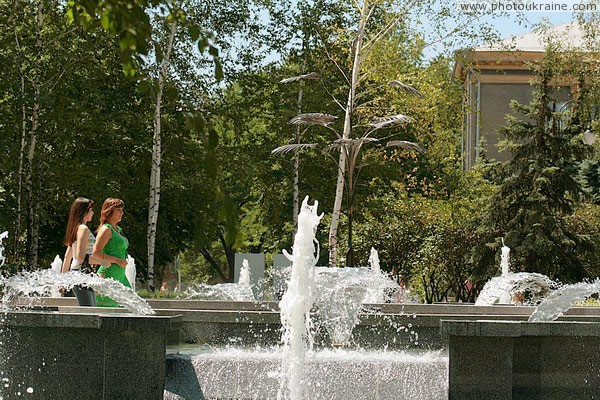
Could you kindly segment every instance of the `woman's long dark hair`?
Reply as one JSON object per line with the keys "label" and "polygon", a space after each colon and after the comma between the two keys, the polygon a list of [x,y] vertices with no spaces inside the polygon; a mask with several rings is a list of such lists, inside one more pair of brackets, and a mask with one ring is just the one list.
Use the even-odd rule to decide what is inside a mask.
{"label": "woman's long dark hair", "polygon": [[74,200],[71,206],[70,213],[65,236],[64,243],[67,247],[71,245],[76,241],[77,235],[77,231],[80,224],[83,223],[83,220],[88,211],[94,206],[93,200],[81,197],[79,197],[75,200]]}

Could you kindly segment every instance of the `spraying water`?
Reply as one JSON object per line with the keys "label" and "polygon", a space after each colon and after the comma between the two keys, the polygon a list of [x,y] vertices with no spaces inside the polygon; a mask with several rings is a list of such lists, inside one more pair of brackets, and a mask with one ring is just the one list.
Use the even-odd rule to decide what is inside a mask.
{"label": "spraying water", "polygon": [[248,260],[244,258],[240,272],[238,283],[225,283],[212,285],[204,284],[198,284],[188,287],[182,297],[190,299],[215,300],[226,301],[255,301],[256,299],[253,293],[250,278],[250,268]]}
{"label": "spraying water", "polygon": [[[59,273],[61,273],[62,263],[62,259],[57,255],[56,254],[55,258],[51,264],[51,270],[58,274]],[[58,287],[54,286],[51,290],[51,296],[54,297],[61,297],[61,295]]]}
{"label": "spraying water", "polygon": [[57,273],[51,269],[20,273],[0,282],[2,288],[3,296],[1,301],[2,307],[9,308],[19,295],[34,298],[38,296],[49,296],[53,288],[62,287],[68,290],[77,285],[89,287],[102,295],[113,299],[132,313],[144,315],[155,315],[154,310],[130,288],[111,278],[102,278],[96,275],[82,273],[74,271],[63,273]]}
{"label": "spraying water", "polygon": [[373,272],[379,273],[381,270],[380,265],[380,261],[379,259],[377,250],[372,247],[370,251],[370,255],[368,261],[370,265]]}
{"label": "spraying water", "polygon": [[240,273],[238,283],[239,285],[249,287],[251,286],[250,279],[250,268],[249,263],[247,259],[243,259],[242,263],[242,267],[240,269]]}
{"label": "spraying water", "polygon": [[[49,296],[58,288],[72,289],[76,285],[88,287],[105,296],[111,297],[122,306],[133,313],[144,315],[155,315],[154,310],[130,288],[111,278],[104,279],[94,274],[84,274],[74,271],[60,274],[60,267],[62,263],[59,256],[56,256],[50,269],[30,272],[22,272],[8,278],[0,278],[0,291],[2,295],[0,302],[0,310],[5,312],[10,310],[18,296],[30,297],[32,303],[38,296]],[[5,232],[0,235],[0,261],[4,262],[2,241],[9,234]]]}
{"label": "spraying water", "polygon": [[600,279],[592,282],[581,282],[569,285],[565,285],[553,292],[543,300],[529,318],[529,322],[548,321],[552,321],[563,315],[568,309],[578,301],[582,301],[591,295],[600,292]]}
{"label": "spraying water", "polygon": [[8,237],[8,231],[6,231],[0,234],[0,267],[2,267],[4,265],[5,261],[5,256],[3,255],[4,249],[2,242],[4,239]]}
{"label": "spraying water", "polygon": [[131,288],[135,291],[136,285],[136,272],[135,259],[129,255],[127,255],[126,262],[127,260],[127,264],[125,269],[125,273],[126,277],[130,284]]}
{"label": "spraying water", "polygon": [[501,259],[501,264],[500,262],[501,268],[502,276],[507,276],[510,272],[510,248],[504,244],[504,238],[502,238]]}
{"label": "spraying water", "polygon": [[353,329],[360,322],[360,313],[363,309],[363,303],[383,303],[391,296],[393,292],[399,289],[397,284],[380,271],[366,268],[338,268],[316,267],[316,288],[314,302],[318,310],[318,320],[326,329],[333,344],[337,346],[348,346]]}
{"label": "spraying water", "polygon": [[315,273],[314,268],[318,260],[319,248],[318,243],[315,238],[316,230],[323,215],[317,215],[318,202],[316,200],[313,206],[308,205],[308,195],[302,202],[301,210],[298,216],[298,227],[295,237],[291,256],[285,249],[284,253],[292,262],[291,279],[279,305],[283,330],[282,339],[283,345],[282,374],[278,399],[303,400],[303,379],[305,364],[305,355],[308,345],[312,345],[312,338],[310,313],[313,303]]}

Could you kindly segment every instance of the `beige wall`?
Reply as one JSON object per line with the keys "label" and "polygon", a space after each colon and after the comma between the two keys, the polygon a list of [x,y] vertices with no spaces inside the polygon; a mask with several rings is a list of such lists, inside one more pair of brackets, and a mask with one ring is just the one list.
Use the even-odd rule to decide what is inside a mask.
{"label": "beige wall", "polygon": [[[513,77],[520,82],[518,83],[507,83],[512,77],[501,73],[485,71],[477,76],[470,75],[465,85],[465,96],[466,104],[463,135],[463,142],[464,164],[466,169],[471,169],[481,155],[478,148],[484,139],[483,152],[488,160],[505,161],[511,158],[510,153],[498,150],[499,134],[499,129],[506,126],[506,115],[511,114],[524,118],[521,114],[516,114],[510,107],[511,100],[515,100],[522,104],[528,104],[532,98],[532,86],[524,79],[525,75],[532,76],[526,71],[521,71]],[[566,101],[571,99],[571,93],[569,87],[564,87],[559,90],[558,101]]]}
{"label": "beige wall", "polygon": [[480,131],[480,140],[485,140],[485,145],[484,149],[485,155],[488,160],[505,161],[511,157],[507,151],[501,153],[497,146],[499,141],[499,129],[506,125],[506,114],[516,115],[510,107],[511,100],[515,100],[522,104],[528,104],[532,98],[532,87],[528,84],[509,84],[481,83],[481,90],[480,113],[481,116]]}

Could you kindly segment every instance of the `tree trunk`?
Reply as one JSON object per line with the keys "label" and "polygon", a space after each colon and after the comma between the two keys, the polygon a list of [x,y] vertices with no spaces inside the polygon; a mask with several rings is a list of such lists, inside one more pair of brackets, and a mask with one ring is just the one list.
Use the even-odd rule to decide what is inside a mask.
{"label": "tree trunk", "polygon": [[227,282],[228,280],[226,276],[223,273],[221,269],[216,261],[212,256],[209,250],[205,247],[200,249],[200,252],[207,261],[213,268],[222,280],[223,282]]}
{"label": "tree trunk", "polygon": [[20,256],[20,241],[21,233],[22,211],[23,183],[24,162],[27,132],[25,94],[25,77],[21,68],[21,97],[22,105],[21,109],[22,115],[21,135],[20,144],[18,166],[17,179],[18,183],[16,196],[17,208],[15,219],[14,248],[14,257],[13,268],[19,264]]}
{"label": "tree trunk", "polygon": [[[354,169],[353,165],[349,165],[348,176],[348,192],[347,196],[348,208],[348,247],[346,257],[346,267],[354,267],[354,257],[352,243],[352,234],[353,212],[354,183],[353,175]],[[346,156],[349,157],[353,157],[352,152]]]}
{"label": "tree trunk", "polygon": [[[296,229],[298,224],[299,204],[299,172],[300,156],[299,151],[296,151],[294,155],[294,171],[293,194],[293,213],[294,229]],[[302,104],[304,84],[304,80],[300,80],[298,93],[297,104],[297,115],[300,115],[302,112]],[[302,142],[301,133],[301,129],[300,125],[296,125],[296,134],[297,144],[300,144]],[[303,66],[302,65],[301,75],[305,73],[306,59],[306,55],[304,55]]]}
{"label": "tree trunk", "polygon": [[11,264],[12,273],[16,273],[21,259],[20,254],[21,234],[23,215],[22,217],[23,207],[22,201],[23,197],[24,163],[25,157],[25,150],[27,142],[27,120],[26,95],[26,80],[23,57],[21,50],[20,42],[16,22],[14,28],[14,35],[18,58],[19,63],[18,68],[21,81],[20,93],[21,109],[21,133],[18,162],[17,179],[17,191],[16,196],[17,210],[14,222],[14,246],[13,261]]}
{"label": "tree trunk", "polygon": [[[369,10],[367,6],[367,0],[364,0],[361,12],[359,28],[357,34],[354,49],[354,60],[345,114],[343,134],[343,138],[347,139],[351,136],[352,120],[356,90],[359,80],[359,76],[362,59],[362,51],[364,31],[369,14]],[[329,265],[333,267],[337,266],[339,244],[337,236],[344,189],[344,185],[346,166],[346,155],[344,151],[340,151],[338,166],[338,174],[335,197],[329,234]]]}
{"label": "tree trunk", "polygon": [[27,202],[27,244],[26,261],[29,268],[36,268],[38,261],[39,217],[36,215],[39,208],[37,204],[39,200],[33,188],[34,160],[39,125],[40,111],[40,89],[41,85],[40,81],[41,67],[42,39],[41,37],[43,25],[43,7],[42,0],[38,0],[37,7],[36,48],[37,52],[35,65],[34,90],[34,94],[32,112],[32,122],[27,160],[26,182]]}
{"label": "tree trunk", "polygon": [[227,245],[225,238],[221,232],[218,232],[218,236],[221,243],[227,259],[229,276],[229,282],[234,283],[235,261],[235,255],[231,247]]}
{"label": "tree trunk", "polygon": [[172,23],[166,50],[159,73],[154,114],[154,121],[153,144],[150,183],[148,222],[147,243],[148,267],[148,283],[151,290],[154,286],[154,267],[156,235],[160,200],[161,182],[161,160],[162,152],[161,129],[161,116],[162,96],[166,77],[168,70],[170,56],[177,27],[177,23]]}

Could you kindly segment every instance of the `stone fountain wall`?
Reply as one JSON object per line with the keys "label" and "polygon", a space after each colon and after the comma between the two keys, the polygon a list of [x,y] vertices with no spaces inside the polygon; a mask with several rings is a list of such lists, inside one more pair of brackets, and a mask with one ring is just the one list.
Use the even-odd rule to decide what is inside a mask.
{"label": "stone fountain wall", "polygon": [[512,400],[575,400],[600,398],[600,323],[588,322],[559,322],[475,321],[443,321],[441,330],[449,339],[449,400],[493,399]]}
{"label": "stone fountain wall", "polygon": [[2,335],[0,370],[2,374],[3,384],[0,388],[0,398],[7,399],[21,398],[34,399],[84,399],[88,400],[121,399],[162,399],[165,383],[165,355],[168,332],[178,328],[179,317],[152,317],[129,315],[68,314],[52,312],[11,312],[4,315],[1,328]]}

